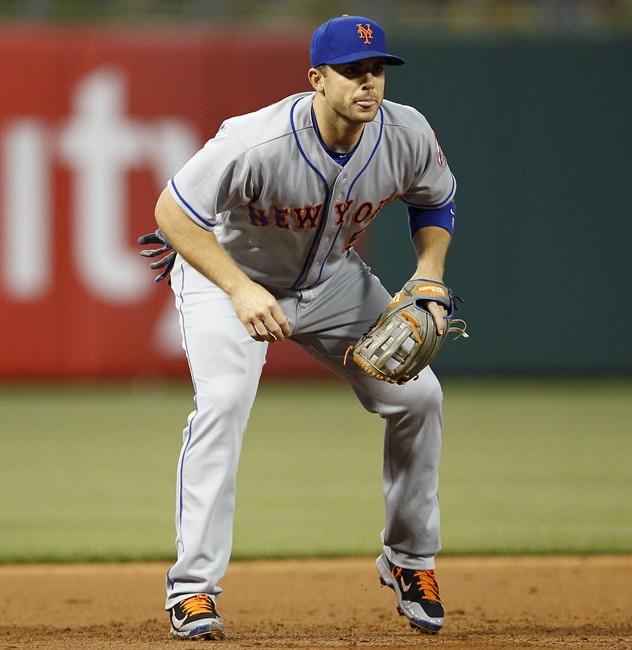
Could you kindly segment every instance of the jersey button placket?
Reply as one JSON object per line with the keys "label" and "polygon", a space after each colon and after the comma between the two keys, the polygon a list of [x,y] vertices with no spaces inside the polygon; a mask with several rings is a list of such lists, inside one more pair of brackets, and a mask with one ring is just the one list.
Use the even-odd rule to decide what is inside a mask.
{"label": "jersey button placket", "polygon": [[333,185],[331,195],[335,197],[335,200],[330,202],[325,229],[319,244],[318,250],[314,258],[310,272],[310,282],[314,282],[321,275],[321,269],[325,264],[329,250],[331,241],[338,227],[336,224],[337,220],[337,214],[335,208],[335,204],[343,199],[344,196],[347,177],[346,175],[339,175]]}

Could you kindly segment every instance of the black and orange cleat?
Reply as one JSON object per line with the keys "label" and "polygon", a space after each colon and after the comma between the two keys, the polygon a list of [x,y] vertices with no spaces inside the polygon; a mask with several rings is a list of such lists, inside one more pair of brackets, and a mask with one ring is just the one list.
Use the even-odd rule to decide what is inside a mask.
{"label": "black and orange cleat", "polygon": [[224,638],[224,624],[216,609],[214,600],[209,594],[199,594],[180,601],[170,610],[171,634],[179,639],[198,639],[219,640]]}
{"label": "black and orange cleat", "polygon": [[433,570],[406,569],[393,564],[382,554],[376,560],[377,569],[380,575],[381,584],[390,588],[395,592],[398,603],[398,612],[409,620],[412,628],[420,632],[435,634],[442,628],[444,621],[444,609],[440,597],[435,575]]}

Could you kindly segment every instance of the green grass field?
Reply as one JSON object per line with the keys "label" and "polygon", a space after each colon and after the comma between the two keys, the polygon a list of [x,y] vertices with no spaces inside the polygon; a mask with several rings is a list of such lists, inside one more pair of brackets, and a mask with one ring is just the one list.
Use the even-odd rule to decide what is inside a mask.
{"label": "green grass field", "polygon": [[[444,553],[632,552],[632,426],[630,381],[547,381],[462,379],[444,381],[445,422],[440,495],[442,511]],[[185,418],[193,404],[188,384],[139,384],[85,387],[1,387],[1,486],[0,503],[1,561],[170,560],[174,552],[175,470]],[[383,517],[381,491],[381,420],[363,411],[348,388],[338,382],[282,383],[264,381],[246,433],[239,476],[234,558],[369,554],[378,553]]]}

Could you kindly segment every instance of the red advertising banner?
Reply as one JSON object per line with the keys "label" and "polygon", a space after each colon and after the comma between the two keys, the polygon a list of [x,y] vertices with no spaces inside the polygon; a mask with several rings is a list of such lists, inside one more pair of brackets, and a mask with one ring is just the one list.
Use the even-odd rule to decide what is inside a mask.
{"label": "red advertising banner", "polygon": [[[224,33],[201,30],[174,31],[4,27],[0,32],[0,266],[1,380],[120,377],[187,376],[172,293],[166,283],[155,284],[146,260],[139,255],[137,236],[154,230],[153,209],[165,183],[206,140],[213,136],[223,119],[259,108],[307,87],[309,33],[290,38],[286,34]],[[266,372],[273,375],[328,374],[291,343],[271,345]]]}

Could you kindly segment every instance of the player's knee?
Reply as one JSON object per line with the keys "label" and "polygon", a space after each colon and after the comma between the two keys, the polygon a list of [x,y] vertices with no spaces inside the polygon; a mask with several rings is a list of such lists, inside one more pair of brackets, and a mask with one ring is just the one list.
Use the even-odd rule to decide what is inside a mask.
{"label": "player's knee", "polygon": [[391,428],[397,430],[416,431],[427,430],[431,422],[436,424],[432,429],[440,433],[442,417],[442,406],[443,396],[440,384],[431,371],[425,376],[421,376],[418,380],[410,382],[389,392],[390,399],[383,402],[379,413],[390,423]]}
{"label": "player's knee", "polygon": [[443,399],[443,394],[440,383],[432,371],[427,367],[417,379],[406,384],[408,390],[405,396],[405,401],[407,409],[427,414],[431,412],[441,411]]}
{"label": "player's knee", "polygon": [[197,411],[201,415],[208,417],[218,423],[224,421],[240,421],[248,418],[251,405],[249,400],[247,404],[243,395],[238,392],[202,394],[198,392],[196,396]]}

